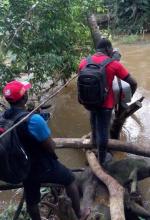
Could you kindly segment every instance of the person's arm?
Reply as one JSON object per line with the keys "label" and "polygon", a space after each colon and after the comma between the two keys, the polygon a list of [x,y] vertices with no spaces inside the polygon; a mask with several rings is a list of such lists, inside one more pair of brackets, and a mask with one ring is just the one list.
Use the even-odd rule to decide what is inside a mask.
{"label": "person's arm", "polygon": [[53,158],[56,159],[57,159],[57,155],[56,155],[54,150],[55,146],[55,142],[52,140],[51,135],[51,131],[46,122],[39,114],[34,114],[29,118],[28,125],[28,129],[32,136],[39,142],[41,147],[50,153]]}
{"label": "person's arm", "polygon": [[130,75],[128,70],[119,62],[118,61],[114,61],[112,64],[114,67],[115,71],[115,75],[126,82],[129,83],[129,84],[131,88],[132,96],[135,92],[137,87],[137,83],[135,79]]}
{"label": "person's arm", "polygon": [[134,94],[137,88],[137,84],[136,80],[132,77],[131,76],[130,74],[122,80],[126,81],[125,82],[129,83],[129,84],[131,88],[132,96]]}

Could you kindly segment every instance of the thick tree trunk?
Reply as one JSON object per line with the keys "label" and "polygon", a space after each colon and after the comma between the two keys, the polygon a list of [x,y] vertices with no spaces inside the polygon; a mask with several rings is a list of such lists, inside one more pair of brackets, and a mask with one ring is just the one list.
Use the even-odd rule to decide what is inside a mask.
{"label": "thick tree trunk", "polygon": [[96,14],[95,17],[96,15],[96,19],[98,26],[100,26],[102,28],[107,28],[110,24],[110,23],[114,18],[112,15],[108,14]]}
{"label": "thick tree trunk", "polygon": [[94,44],[94,46],[96,49],[99,41],[100,41],[101,37],[101,36],[98,25],[97,24],[96,18],[94,14],[90,15],[87,16],[87,20],[91,33]]}
{"label": "thick tree trunk", "polygon": [[122,127],[128,117],[135,113],[138,109],[142,107],[142,103],[141,102],[143,101],[144,97],[141,97],[141,98],[128,106],[124,107],[120,104],[118,112],[115,115],[115,119],[114,119],[112,124],[111,126],[110,133],[110,137],[113,139],[119,139],[120,133],[122,129]]}
{"label": "thick tree trunk", "polygon": [[111,220],[125,220],[124,209],[124,188],[111,176],[106,173],[98,162],[95,156],[91,151],[87,151],[86,154],[89,164],[93,172],[107,187],[109,191],[110,197],[110,206]]}

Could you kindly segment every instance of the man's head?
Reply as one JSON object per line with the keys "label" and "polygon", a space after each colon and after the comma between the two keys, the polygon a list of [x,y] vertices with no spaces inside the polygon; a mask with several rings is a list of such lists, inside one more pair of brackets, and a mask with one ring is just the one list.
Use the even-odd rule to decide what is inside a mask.
{"label": "man's head", "polygon": [[99,42],[97,46],[97,51],[101,52],[109,56],[112,56],[113,50],[112,44],[111,44],[110,40],[106,39],[107,38],[102,38]]}
{"label": "man's head", "polygon": [[22,82],[14,80],[15,81],[12,81],[6,84],[6,85],[3,89],[3,94],[5,98],[9,103],[11,105],[27,104],[26,103],[28,98],[27,91],[28,90],[31,88],[31,84],[26,82]]}

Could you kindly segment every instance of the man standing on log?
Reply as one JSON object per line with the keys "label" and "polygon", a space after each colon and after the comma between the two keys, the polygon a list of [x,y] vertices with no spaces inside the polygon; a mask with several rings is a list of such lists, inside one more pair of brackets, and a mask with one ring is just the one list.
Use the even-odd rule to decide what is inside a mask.
{"label": "man standing on log", "polygon": [[[54,150],[55,144],[51,137],[51,131],[46,122],[39,114],[31,114],[26,120],[16,127],[18,136],[25,151],[29,158],[30,164],[30,170],[26,178],[23,182],[27,207],[27,210],[32,220],[41,220],[38,204],[40,201],[40,189],[41,183],[53,183],[57,184],[64,185],[68,195],[71,199],[73,208],[76,214],[79,219],[84,219],[86,213],[81,214],[80,208],[80,204],[79,195],[77,187],[75,183],[75,178],[72,172],[67,168],[59,162]],[[28,95],[27,90],[32,86],[28,83],[24,84],[18,81],[12,81],[7,83],[3,90],[3,95],[10,105],[9,109],[5,111],[4,116],[5,118],[10,119],[22,112],[28,113],[25,106],[28,99]]]}
{"label": "man standing on log", "polygon": [[[97,52],[93,55],[86,58],[82,59],[79,65],[79,69],[78,71],[79,75],[78,80],[78,92],[79,102],[84,105],[86,109],[90,110],[90,120],[92,132],[92,136],[91,138],[93,145],[96,145],[98,149],[98,156],[99,162],[103,165],[105,161],[107,151],[107,147],[109,135],[109,131],[112,112],[112,110],[115,104],[114,95],[112,87],[112,83],[115,75],[116,76],[130,84],[132,95],[133,95],[137,87],[137,82],[131,76],[126,68],[118,61],[118,57],[113,51],[112,43],[107,39],[104,38],[99,41],[97,48]],[[103,73],[98,72],[101,68],[103,69]],[[101,91],[104,91],[105,94],[100,94]],[[113,59],[113,52],[115,57]]]}

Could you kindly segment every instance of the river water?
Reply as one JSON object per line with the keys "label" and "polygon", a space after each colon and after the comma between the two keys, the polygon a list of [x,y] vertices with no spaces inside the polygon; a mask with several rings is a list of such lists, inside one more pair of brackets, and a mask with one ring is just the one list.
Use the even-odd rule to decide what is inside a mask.
{"label": "river water", "polygon": [[[150,126],[149,122],[150,118],[150,35],[147,35],[144,41],[140,41],[134,44],[117,44],[113,46],[119,47],[122,55],[122,59],[121,61],[128,69],[130,73],[134,76],[138,83],[138,88],[134,96],[132,101],[133,101],[143,96],[145,97],[142,108],[136,112],[134,118],[130,117],[126,122],[123,128],[123,136],[126,136],[127,140],[128,140],[136,144],[150,143]],[[55,101],[55,105],[53,109],[54,114],[53,115],[50,122],[50,126],[52,130],[53,137],[81,137],[86,134],[90,131],[89,121],[89,117],[88,113],[82,106],[78,104],[77,98],[76,85],[76,81],[73,81],[57,96]],[[59,150],[58,154],[61,161],[66,165],[71,168],[76,168],[85,166],[85,157],[83,152],[78,150]],[[0,192],[0,209],[6,207],[11,199],[14,199],[14,193],[9,191],[5,192]],[[147,204],[149,203],[150,195],[150,190],[148,190],[149,182],[143,183],[142,181],[143,188],[146,187],[146,191],[142,193],[147,195]],[[118,157],[122,157],[120,153]]]}

